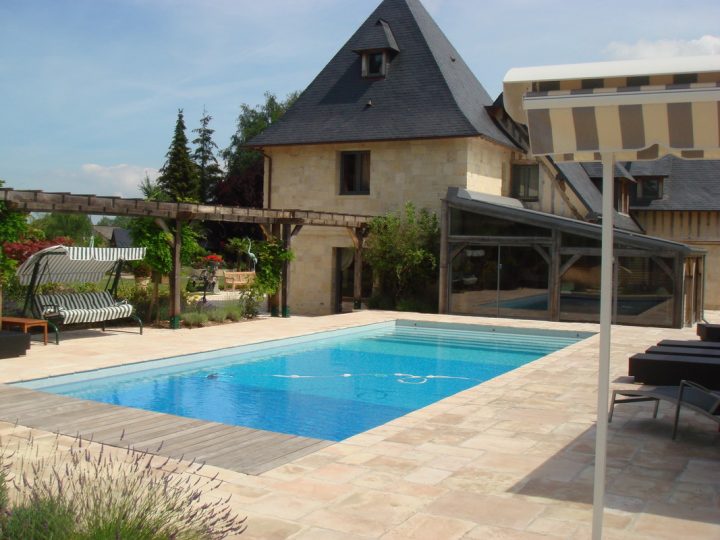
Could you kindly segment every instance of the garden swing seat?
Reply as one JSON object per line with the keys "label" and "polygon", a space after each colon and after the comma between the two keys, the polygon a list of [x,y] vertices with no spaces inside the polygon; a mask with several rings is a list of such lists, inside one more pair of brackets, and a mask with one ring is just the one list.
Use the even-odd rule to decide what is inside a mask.
{"label": "garden swing seat", "polygon": [[[117,301],[115,297],[120,278],[120,272],[124,261],[139,260],[144,259],[145,248],[88,248],[70,247],[59,245],[42,250],[29,257],[18,269],[18,277],[21,284],[28,286],[24,309],[26,315],[31,313],[38,318],[46,320],[55,332],[57,344],[59,340],[58,325],[100,323],[104,332],[106,322],[120,319],[131,318],[138,323],[141,335],[143,331],[142,320],[135,314],[133,306],[125,301]],[[60,283],[97,282],[108,277],[105,291],[54,293],[44,294],[38,292],[41,285],[48,283]]]}

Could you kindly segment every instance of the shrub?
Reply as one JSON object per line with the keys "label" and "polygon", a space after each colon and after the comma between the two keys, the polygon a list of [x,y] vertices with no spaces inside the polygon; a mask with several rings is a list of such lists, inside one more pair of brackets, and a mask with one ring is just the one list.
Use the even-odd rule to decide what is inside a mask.
{"label": "shrub", "polygon": [[426,210],[417,211],[412,204],[408,202],[403,214],[389,214],[383,217],[374,218],[370,223],[370,231],[365,252],[365,260],[372,266],[373,272],[379,283],[378,298],[370,305],[379,305],[387,310],[391,299],[394,308],[401,302],[407,305],[423,297],[437,280],[436,269],[439,256],[439,246],[440,230],[437,217]]}
{"label": "shrub", "polygon": [[237,307],[232,307],[227,309],[226,318],[234,322],[239,321],[243,319],[243,312],[240,307],[236,306]]}
{"label": "shrub", "polygon": [[241,318],[251,319],[257,316],[259,312],[260,303],[264,295],[262,291],[262,287],[258,286],[256,287],[254,283],[253,285],[241,291],[239,298],[239,309],[241,314]]}
{"label": "shrub", "polygon": [[[137,314],[144,322],[150,321],[153,314],[150,313],[150,306],[152,298],[152,290],[144,287],[138,287],[133,283],[121,281],[117,293],[118,299],[125,300],[129,303],[134,306]],[[170,292],[168,286],[160,286],[159,289],[158,299],[159,319],[168,319],[170,308]],[[181,306],[187,305],[188,297],[187,292],[181,288]]]}
{"label": "shrub", "polygon": [[185,325],[191,328],[196,327],[203,327],[208,322],[209,318],[206,313],[198,312],[191,312],[182,313],[181,318]]}
{"label": "shrub", "polygon": [[213,322],[224,322],[227,318],[227,309],[220,308],[216,308],[210,310],[206,312],[208,319]]}
{"label": "shrub", "polygon": [[295,258],[293,252],[285,249],[280,241],[276,239],[272,239],[264,242],[258,242],[256,245],[258,264],[256,271],[255,281],[253,283],[253,288],[260,293],[267,294],[273,294],[277,292],[281,284],[281,276],[283,263],[292,261]]}
{"label": "shrub", "polygon": [[75,532],[76,526],[72,508],[59,497],[46,494],[33,493],[30,499],[13,508],[2,527],[3,538],[10,539],[23,539],[27,538],[36,539],[69,539],[77,536]]}
{"label": "shrub", "polygon": [[[153,540],[182,539],[210,540],[244,532],[244,518],[240,518],[228,508],[229,497],[222,499],[212,494],[222,483],[213,478],[192,474],[181,474],[179,461],[142,452],[109,450],[100,444],[91,449],[79,438],[67,449],[61,449],[58,435],[48,451],[49,458],[40,458],[34,440],[13,437],[15,448],[3,444],[0,456],[3,470],[1,490],[5,493],[5,501],[0,518],[1,538],[10,540],[31,538],[65,540],[120,538]],[[7,487],[9,483],[13,489],[12,501],[8,504]],[[202,467],[191,466],[190,471],[198,473]],[[207,500],[201,501],[201,495],[208,495]]]}

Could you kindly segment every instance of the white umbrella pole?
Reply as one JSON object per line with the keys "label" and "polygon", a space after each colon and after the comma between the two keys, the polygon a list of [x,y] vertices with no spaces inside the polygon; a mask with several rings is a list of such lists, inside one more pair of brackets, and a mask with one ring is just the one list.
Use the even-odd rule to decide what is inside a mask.
{"label": "white umbrella pole", "polygon": [[603,178],[602,238],[601,277],[600,332],[600,351],[598,381],[598,390],[595,457],[593,511],[592,540],[601,540],[604,508],[607,448],[609,379],[613,282],[613,268],[614,174],[614,154],[602,154]]}

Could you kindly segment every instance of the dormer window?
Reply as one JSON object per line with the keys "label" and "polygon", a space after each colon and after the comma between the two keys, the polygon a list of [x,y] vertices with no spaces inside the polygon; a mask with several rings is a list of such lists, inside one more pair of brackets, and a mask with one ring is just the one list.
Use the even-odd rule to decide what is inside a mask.
{"label": "dormer window", "polygon": [[399,53],[399,48],[392,32],[387,22],[380,18],[375,24],[365,30],[363,34],[359,37],[354,49],[354,52],[361,56],[362,74],[362,78],[382,78],[388,76],[388,67],[392,58]]}
{"label": "dormer window", "polygon": [[387,75],[386,66],[387,65],[386,58],[386,53],[381,51],[382,52],[370,52],[363,54],[363,71],[362,76],[368,78],[383,77]]}
{"label": "dormer window", "polygon": [[655,200],[663,198],[663,181],[661,177],[649,177],[647,178],[643,178],[639,180],[638,189],[638,198],[644,200]]}

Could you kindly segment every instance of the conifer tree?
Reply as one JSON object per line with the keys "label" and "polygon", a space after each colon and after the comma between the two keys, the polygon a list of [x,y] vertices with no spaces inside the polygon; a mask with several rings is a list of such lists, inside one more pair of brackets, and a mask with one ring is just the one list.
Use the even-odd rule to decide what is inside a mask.
{"label": "conifer tree", "polygon": [[160,188],[172,201],[187,202],[195,202],[199,200],[199,183],[197,167],[190,157],[190,153],[182,109],[179,110],[172,143],[166,155],[166,162],[160,170],[161,176],[156,180]]}
{"label": "conifer tree", "polygon": [[200,127],[192,131],[198,135],[192,142],[196,147],[192,155],[194,161],[198,168],[199,182],[199,200],[204,203],[210,202],[213,197],[217,183],[222,179],[223,173],[215,156],[215,151],[219,149],[212,137],[214,130],[208,127],[212,117],[203,109],[203,115],[200,121]]}

